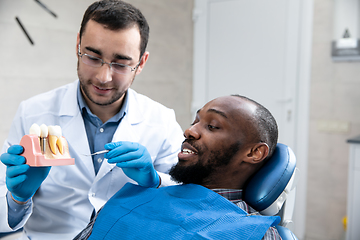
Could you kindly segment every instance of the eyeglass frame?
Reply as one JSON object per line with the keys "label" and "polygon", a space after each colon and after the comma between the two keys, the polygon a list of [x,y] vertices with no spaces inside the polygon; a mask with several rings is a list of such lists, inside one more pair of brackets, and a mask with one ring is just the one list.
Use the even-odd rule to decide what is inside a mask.
{"label": "eyeglass frame", "polygon": [[[126,75],[130,73],[135,71],[139,66],[140,65],[142,56],[141,56],[139,61],[134,68],[128,65],[120,63],[112,62],[109,63],[104,61],[102,58],[96,57],[92,55],[85,53],[81,54],[80,47],[80,43],[78,46],[78,56],[82,59],[82,56],[88,56],[93,58],[98,59],[101,61],[101,65],[99,66],[98,67],[101,67],[105,64],[108,64],[111,70],[116,73],[123,75]],[[116,70],[112,68],[112,64],[113,66],[114,64],[130,68],[130,72],[124,73],[117,72]],[[96,66],[85,63],[83,60],[81,60],[83,63],[89,66],[94,67],[96,67],[98,66]]]}

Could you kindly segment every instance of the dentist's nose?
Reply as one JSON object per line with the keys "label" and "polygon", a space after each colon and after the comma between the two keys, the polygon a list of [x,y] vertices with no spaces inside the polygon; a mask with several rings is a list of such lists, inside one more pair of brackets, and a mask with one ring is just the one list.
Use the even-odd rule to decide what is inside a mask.
{"label": "dentist's nose", "polygon": [[112,81],[112,72],[113,74],[111,67],[107,64],[102,64],[104,65],[100,67],[98,71],[97,78],[101,83],[106,83]]}

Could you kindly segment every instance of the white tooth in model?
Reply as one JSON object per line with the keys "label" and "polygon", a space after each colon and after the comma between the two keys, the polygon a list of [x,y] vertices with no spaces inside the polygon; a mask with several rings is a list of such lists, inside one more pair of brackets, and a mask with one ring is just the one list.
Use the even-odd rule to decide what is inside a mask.
{"label": "white tooth in model", "polygon": [[41,130],[38,124],[34,123],[34,125],[33,123],[29,130],[29,134],[33,134],[38,136],[40,139],[41,131]]}
{"label": "white tooth in model", "polygon": [[43,123],[40,127],[41,131],[40,137],[42,138],[46,138],[48,135],[48,127],[44,124]]}
{"label": "white tooth in model", "polygon": [[33,123],[29,130],[29,134],[32,134],[38,136],[40,146],[41,144],[40,136],[41,134],[41,130],[38,124],[34,123],[34,125]]}
{"label": "white tooth in model", "polygon": [[48,136],[49,141],[49,145],[51,150],[55,155],[56,153],[56,146],[58,147],[60,154],[63,154],[64,145],[62,141],[62,134],[61,127],[59,126],[48,126],[49,134],[49,138]]}

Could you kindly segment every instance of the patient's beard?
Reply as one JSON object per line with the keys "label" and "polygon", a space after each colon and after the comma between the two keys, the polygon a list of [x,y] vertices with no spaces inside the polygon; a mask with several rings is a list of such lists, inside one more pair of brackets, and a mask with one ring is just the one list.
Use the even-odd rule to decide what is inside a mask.
{"label": "patient's beard", "polygon": [[[172,167],[169,173],[173,180],[180,183],[187,184],[191,183],[196,184],[203,185],[208,184],[209,178],[212,174],[217,171],[217,169],[228,164],[232,158],[238,151],[240,147],[240,143],[235,143],[228,148],[221,152],[217,151],[218,152],[211,152],[208,161],[201,159],[202,154],[199,154],[199,159],[197,163],[193,165],[189,166],[182,166],[178,164]],[[207,164],[203,165],[204,162],[207,162]]]}

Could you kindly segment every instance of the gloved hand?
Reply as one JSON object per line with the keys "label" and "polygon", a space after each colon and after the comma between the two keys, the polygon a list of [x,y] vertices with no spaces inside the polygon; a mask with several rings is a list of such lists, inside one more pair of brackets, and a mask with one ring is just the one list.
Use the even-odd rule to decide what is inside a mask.
{"label": "gloved hand", "polygon": [[25,202],[29,200],[35,193],[49,173],[51,167],[31,167],[24,162],[26,162],[25,157],[19,156],[23,151],[23,147],[19,145],[14,145],[8,148],[7,153],[2,154],[0,157],[1,162],[7,166],[6,175],[6,184],[8,189],[11,193],[14,199],[21,202]]}
{"label": "gloved hand", "polygon": [[158,187],[160,182],[159,176],[154,168],[151,157],[149,153],[145,147],[140,144],[132,142],[121,142],[109,143],[105,145],[105,149],[110,150],[103,156],[108,159],[108,163],[116,163],[117,166],[120,167],[127,176],[135,181],[140,185],[146,187]]}

